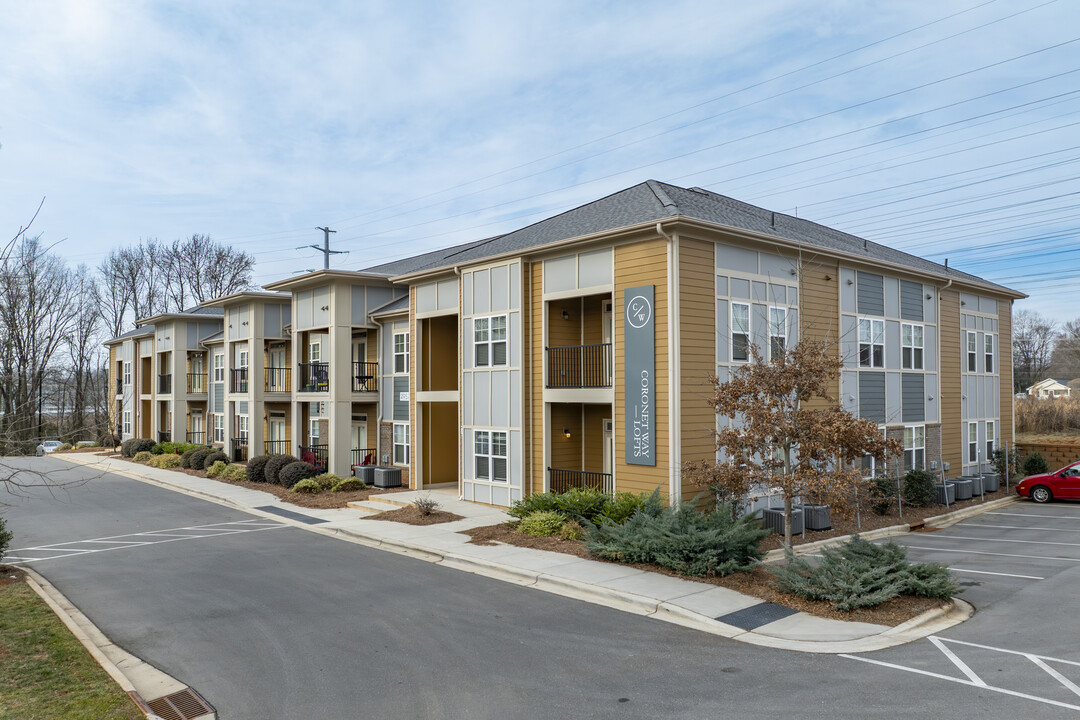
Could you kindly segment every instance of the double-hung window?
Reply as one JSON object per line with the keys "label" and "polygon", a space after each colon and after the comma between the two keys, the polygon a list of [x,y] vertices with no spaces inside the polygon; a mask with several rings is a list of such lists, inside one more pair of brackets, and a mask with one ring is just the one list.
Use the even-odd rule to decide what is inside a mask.
{"label": "double-hung window", "polygon": [[312,445],[317,445],[320,437],[319,424],[319,419],[315,418],[311,418],[309,421],[309,440]]}
{"label": "double-hung window", "polygon": [[974,463],[978,461],[978,425],[975,421],[968,424],[968,463]]}
{"label": "double-hung window", "polygon": [[311,342],[309,346],[309,361],[313,364],[321,362],[321,341],[317,341],[315,342]]}
{"label": "double-hung window", "polygon": [[476,430],[474,434],[474,451],[476,479],[503,482],[507,482],[507,432],[485,431]]}
{"label": "double-hung window", "polygon": [[770,359],[776,359],[784,355],[786,345],[786,316],[787,312],[786,308],[775,308],[769,308],[769,341]]}
{"label": "double-hung window", "polygon": [[861,367],[867,367],[880,368],[884,367],[884,321],[866,318],[859,318],[858,323],[859,363]]}
{"label": "double-hung window", "polygon": [[986,421],[986,430],[985,447],[986,453],[984,459],[987,463],[993,459],[995,447],[995,425],[994,421]]}
{"label": "double-hung window", "polygon": [[213,438],[215,442],[224,442],[224,415],[220,413],[214,415],[213,420],[213,430],[214,436]]}
{"label": "double-hung window", "polygon": [[967,370],[972,373],[977,371],[977,338],[975,332],[967,332]]}
{"label": "double-hung window", "polygon": [[213,357],[213,382],[224,382],[224,353],[215,353]]}
{"label": "double-hung window", "polygon": [[904,430],[905,470],[922,469],[925,467],[925,426],[920,425],[918,426],[906,426]]}
{"label": "double-hung window", "polygon": [[749,357],[750,306],[746,304],[733,302],[731,306],[731,344],[733,361],[742,362],[748,361]]}
{"label": "double-hung window", "polygon": [[123,413],[123,432],[126,436],[131,434],[132,414],[130,410],[125,410]]}
{"label": "double-hung window", "polygon": [[393,426],[393,463],[396,465],[408,465],[409,461],[409,425],[406,423],[395,423]]}
{"label": "double-hung window", "polygon": [[393,334],[393,350],[394,372],[398,374],[407,373],[409,368],[410,337],[408,332],[402,332]]}
{"label": "double-hung window", "polygon": [[984,337],[984,345],[985,373],[994,373],[994,336],[988,333]]}
{"label": "double-hung window", "polygon": [[249,422],[249,417],[246,415],[237,415],[237,423],[238,439],[245,444],[248,438]]}
{"label": "double-hung window", "polygon": [[920,370],[924,369],[924,325],[901,323],[901,331],[902,369]]}
{"label": "double-hung window", "polygon": [[474,319],[474,354],[476,367],[503,366],[507,365],[507,315],[501,315]]}
{"label": "double-hung window", "polygon": [[123,385],[131,385],[131,380],[132,376],[131,371],[131,363],[126,361],[123,364]]}
{"label": "double-hung window", "polygon": [[[877,459],[872,455],[864,455],[861,459],[861,463],[862,477],[866,479],[875,477],[879,471],[884,472],[886,468],[882,462],[880,469]],[[883,438],[885,437],[885,427],[879,425],[879,429]]]}

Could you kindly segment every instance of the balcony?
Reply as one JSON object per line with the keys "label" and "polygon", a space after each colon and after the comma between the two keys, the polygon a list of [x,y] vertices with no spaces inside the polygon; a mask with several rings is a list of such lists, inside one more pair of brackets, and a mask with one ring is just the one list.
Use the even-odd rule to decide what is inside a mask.
{"label": "balcony", "polygon": [[157,434],[157,443],[166,443],[171,441],[171,434],[168,432],[159,431]]}
{"label": "balcony", "polygon": [[187,383],[186,390],[188,394],[205,394],[207,391],[207,377],[205,373],[187,373],[186,380]]}
{"label": "balcony", "polygon": [[612,343],[601,344],[546,348],[547,358],[547,383],[545,387],[563,389],[598,388],[612,388]]}
{"label": "balcony", "polygon": [[378,465],[377,448],[355,448],[351,450],[351,466]]}
{"label": "balcony", "polygon": [[117,377],[115,382],[116,390],[115,394],[119,395],[123,395],[123,383],[121,378]]}
{"label": "balcony", "polygon": [[300,384],[299,391],[304,392],[329,392],[329,363],[318,362],[316,363],[302,363],[299,365],[300,375]]}
{"label": "balcony", "polygon": [[291,454],[291,440],[266,440],[264,443],[264,455],[286,455]]}
{"label": "balcony", "polygon": [[187,431],[186,436],[187,442],[191,444],[206,445],[206,433],[202,431],[195,431],[197,432]]}
{"label": "balcony", "polygon": [[248,437],[244,435],[232,438],[232,446],[233,450],[232,454],[233,462],[246,462],[248,458]]}
{"label": "balcony", "polygon": [[248,393],[248,368],[243,367],[230,370],[230,393]]}
{"label": "balcony", "polygon": [[352,387],[352,392],[376,392],[378,389],[378,363],[374,362],[353,362]]}
{"label": "balcony", "polygon": [[325,471],[328,462],[329,448],[329,444],[313,444],[306,446],[300,446],[300,457],[302,461],[312,464],[320,471]]}
{"label": "balcony", "polygon": [[610,494],[614,492],[613,474],[606,473],[550,468],[548,468],[549,481],[549,491],[555,493],[561,493],[566,492],[572,488],[598,490]]}
{"label": "balcony", "polygon": [[171,394],[172,390],[172,374],[158,374],[158,386],[157,390],[158,394]]}
{"label": "balcony", "polygon": [[279,392],[286,393],[291,392],[291,368],[283,367],[268,367],[264,369],[264,387],[266,392]]}

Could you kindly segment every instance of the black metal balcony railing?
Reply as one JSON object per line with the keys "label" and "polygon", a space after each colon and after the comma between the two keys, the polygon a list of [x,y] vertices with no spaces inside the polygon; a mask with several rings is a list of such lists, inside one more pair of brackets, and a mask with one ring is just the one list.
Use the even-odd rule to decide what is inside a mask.
{"label": "black metal balcony railing", "polygon": [[187,387],[186,389],[188,394],[205,394],[207,391],[207,377],[205,373],[187,373]]}
{"label": "black metal balcony railing", "polygon": [[284,455],[291,454],[291,440],[266,440],[264,443],[264,454],[269,455]]}
{"label": "black metal balcony railing", "polygon": [[329,451],[329,444],[311,444],[307,446],[300,446],[300,459],[313,465],[318,469],[325,470],[327,466]]}
{"label": "black metal balcony railing", "polygon": [[171,442],[171,435],[169,432],[159,431],[157,434],[157,442],[162,443]]}
{"label": "black metal balcony railing", "polygon": [[614,493],[613,474],[607,473],[593,472],[552,468],[548,467],[549,479],[549,491],[556,493],[566,492],[572,488],[601,490],[606,493]]}
{"label": "black metal balcony railing", "polygon": [[366,465],[377,465],[377,448],[354,448],[351,452],[351,463],[353,466]]}
{"label": "black metal balcony railing", "polygon": [[291,368],[281,367],[268,367],[264,369],[264,386],[266,392],[291,392]]}
{"label": "black metal balcony railing", "polygon": [[233,462],[246,462],[248,458],[248,437],[245,435],[242,435],[232,438],[233,458]]}
{"label": "black metal balcony railing", "polygon": [[188,431],[186,434],[187,442],[192,444],[205,445],[206,444],[206,433],[202,431]]}
{"label": "black metal balcony railing", "polygon": [[352,385],[353,392],[376,392],[378,389],[378,362],[353,362]]}
{"label": "black metal balcony railing", "polygon": [[300,373],[300,385],[299,390],[303,392],[329,392],[329,363],[318,362],[316,363],[303,363],[299,365]]}
{"label": "black metal balcony railing", "polygon": [[243,367],[230,370],[230,393],[248,393],[248,368]]}
{"label": "black metal balcony railing", "polygon": [[612,386],[612,343],[590,345],[546,348],[547,356],[547,388],[607,388]]}
{"label": "black metal balcony railing", "polygon": [[172,390],[172,374],[158,374],[158,394],[171,394]]}

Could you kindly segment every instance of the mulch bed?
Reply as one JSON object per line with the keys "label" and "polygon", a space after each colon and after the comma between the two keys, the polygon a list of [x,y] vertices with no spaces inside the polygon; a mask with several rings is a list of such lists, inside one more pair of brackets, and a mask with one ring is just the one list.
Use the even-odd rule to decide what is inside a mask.
{"label": "mulch bed", "polygon": [[447,511],[437,510],[424,515],[420,510],[413,506],[398,509],[380,513],[376,515],[368,516],[361,519],[399,522],[412,525],[419,525],[423,526],[451,522],[463,519],[462,516]]}
{"label": "mulch bed", "polygon": [[[638,569],[724,587],[817,616],[832,619],[896,626],[928,610],[947,605],[942,600],[905,596],[892,599],[873,608],[866,608],[852,612],[841,612],[834,609],[827,603],[808,600],[797,596],[780,593],[771,585],[771,576],[765,568],[759,567],[749,572],[741,572],[723,577],[707,577],[703,578],[683,576],[667,568],[651,564],[637,563],[627,565]],[[499,543],[557,552],[602,562],[613,562],[591,556],[581,541],[571,541],[556,537],[537,537],[517,532],[513,522],[458,531],[471,537],[470,544],[493,545]]]}
{"label": "mulch bed", "polygon": [[0,564],[0,585],[8,585],[26,581],[26,573],[18,567]]}

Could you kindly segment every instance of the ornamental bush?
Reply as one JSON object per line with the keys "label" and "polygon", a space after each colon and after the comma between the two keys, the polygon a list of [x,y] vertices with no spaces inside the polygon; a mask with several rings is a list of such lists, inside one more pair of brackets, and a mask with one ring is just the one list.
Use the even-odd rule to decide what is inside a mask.
{"label": "ornamental bush", "polygon": [[1003,484],[1007,475],[1010,480],[1020,480],[1023,476],[1023,464],[1019,454],[1015,449],[1010,448],[1006,454],[1005,448],[999,448],[994,450],[992,457],[992,466],[998,474]]}
{"label": "ornamental bush", "polygon": [[99,447],[109,447],[114,448],[122,443],[119,437],[110,433],[106,433],[99,438],[98,443]]}
{"label": "ornamental bush", "polygon": [[936,502],[935,476],[926,470],[910,470],[904,474],[902,492],[903,501],[907,504],[914,507],[923,507]]}
{"label": "ornamental bush", "polygon": [[869,491],[871,508],[877,515],[886,515],[896,503],[896,498],[898,493],[896,481],[886,475],[877,475],[869,480]]}
{"label": "ornamental bush", "polygon": [[181,467],[186,468],[191,468],[191,459],[194,454],[204,448],[194,448],[184,452],[181,456]]}
{"label": "ornamental bush", "polygon": [[324,490],[329,490],[331,489],[342,481],[341,477],[334,473],[323,473],[314,477],[314,479],[320,486]]}
{"label": "ornamental bush", "polygon": [[1032,452],[1025,457],[1023,461],[1023,471],[1026,476],[1047,473],[1050,469],[1044,456],[1037,452]]}
{"label": "ornamental bush", "polygon": [[591,523],[598,523],[605,518],[616,524],[622,524],[636,512],[641,510],[654,515],[659,513],[663,507],[657,491],[650,495],[627,493],[618,493],[614,497],[600,490],[575,488],[563,493],[542,493],[530,496],[514,503],[508,513],[513,517],[524,518],[537,512],[557,512],[566,520],[584,520]]}
{"label": "ornamental bush", "polygon": [[198,449],[205,446],[184,442],[171,442],[157,443],[150,451],[155,454],[182,454],[187,451],[193,449]]}
{"label": "ornamental bush", "polygon": [[201,468],[197,468],[195,465],[195,458],[193,457],[192,467],[195,469],[206,469],[218,462],[229,464],[229,458],[227,454],[220,450],[213,450],[203,457],[202,461]]}
{"label": "ornamental bush", "polygon": [[264,455],[259,455],[248,460],[247,465],[247,479],[252,482],[266,482],[264,470],[268,462],[272,456]]}
{"label": "ornamental bush", "polygon": [[546,537],[559,534],[563,526],[567,522],[564,516],[557,511],[548,510],[535,512],[520,520],[517,528],[518,532],[540,537]]}
{"label": "ornamental bush", "polygon": [[229,464],[224,467],[219,478],[228,481],[244,481],[248,480],[247,471],[243,465],[235,464]]}
{"label": "ornamental bush", "polygon": [[8,549],[13,536],[11,532],[7,531],[4,519],[0,516],[0,561],[2,561],[5,553]]}
{"label": "ornamental bush", "polygon": [[899,595],[911,595],[946,599],[961,591],[945,566],[937,563],[910,563],[906,558],[906,549],[892,542],[876,545],[855,535],[851,540],[839,546],[821,549],[822,558],[816,566],[788,551],[786,565],[768,569],[774,575],[774,585],[779,591],[813,600],[828,602],[837,610],[846,612],[879,604]]}
{"label": "ornamental bush", "polygon": [[219,460],[212,463],[206,470],[208,477],[215,478],[219,478],[224,470],[228,465],[224,462]]}
{"label": "ornamental bush", "polygon": [[188,461],[190,469],[197,470],[203,469],[203,463],[206,457],[210,455],[213,451],[208,448],[203,448],[192,451]]}
{"label": "ornamental bush", "polygon": [[563,523],[558,535],[565,540],[572,540],[579,541],[584,539],[584,528],[576,521],[570,520]]}
{"label": "ornamental bush", "polygon": [[311,464],[303,461],[297,461],[284,466],[279,472],[278,479],[278,483],[282,486],[290,489],[302,480],[307,479],[312,479],[319,474],[317,469]]}
{"label": "ornamental bush", "polygon": [[181,466],[181,457],[174,454],[153,455],[147,463],[148,466],[164,469],[176,468]]}
{"label": "ornamental bush", "polygon": [[132,459],[135,462],[144,464],[148,462],[154,455],[147,451],[143,451],[136,454]]}
{"label": "ornamental bush", "polygon": [[299,481],[292,487],[292,492],[304,494],[320,494],[323,490],[322,486],[313,478],[307,478]]}
{"label": "ornamental bush", "polygon": [[69,443],[64,443],[58,446],[54,452],[64,452],[72,450],[73,446]]}
{"label": "ornamental bush", "polygon": [[123,442],[121,446],[121,450],[123,457],[132,458],[139,452],[150,451],[156,443],[150,439],[140,438],[134,438]]}
{"label": "ornamental bush", "polygon": [[351,477],[340,480],[342,481],[331,488],[331,492],[343,492],[363,490],[367,487],[359,478]]}
{"label": "ornamental bush", "polygon": [[664,508],[654,514],[650,512],[636,512],[620,526],[607,519],[598,524],[585,523],[586,548],[599,558],[628,563],[654,563],[686,575],[697,576],[721,576],[754,567],[761,559],[760,542],[769,533],[754,516],[749,514],[733,519],[730,507],[722,503],[711,513],[703,513],[697,510],[692,502],[682,502],[676,507]]}
{"label": "ornamental bush", "polygon": [[282,468],[292,463],[299,462],[299,458],[291,455],[276,455],[269,458],[264,467],[264,474],[265,482],[275,484],[279,484],[279,474]]}

